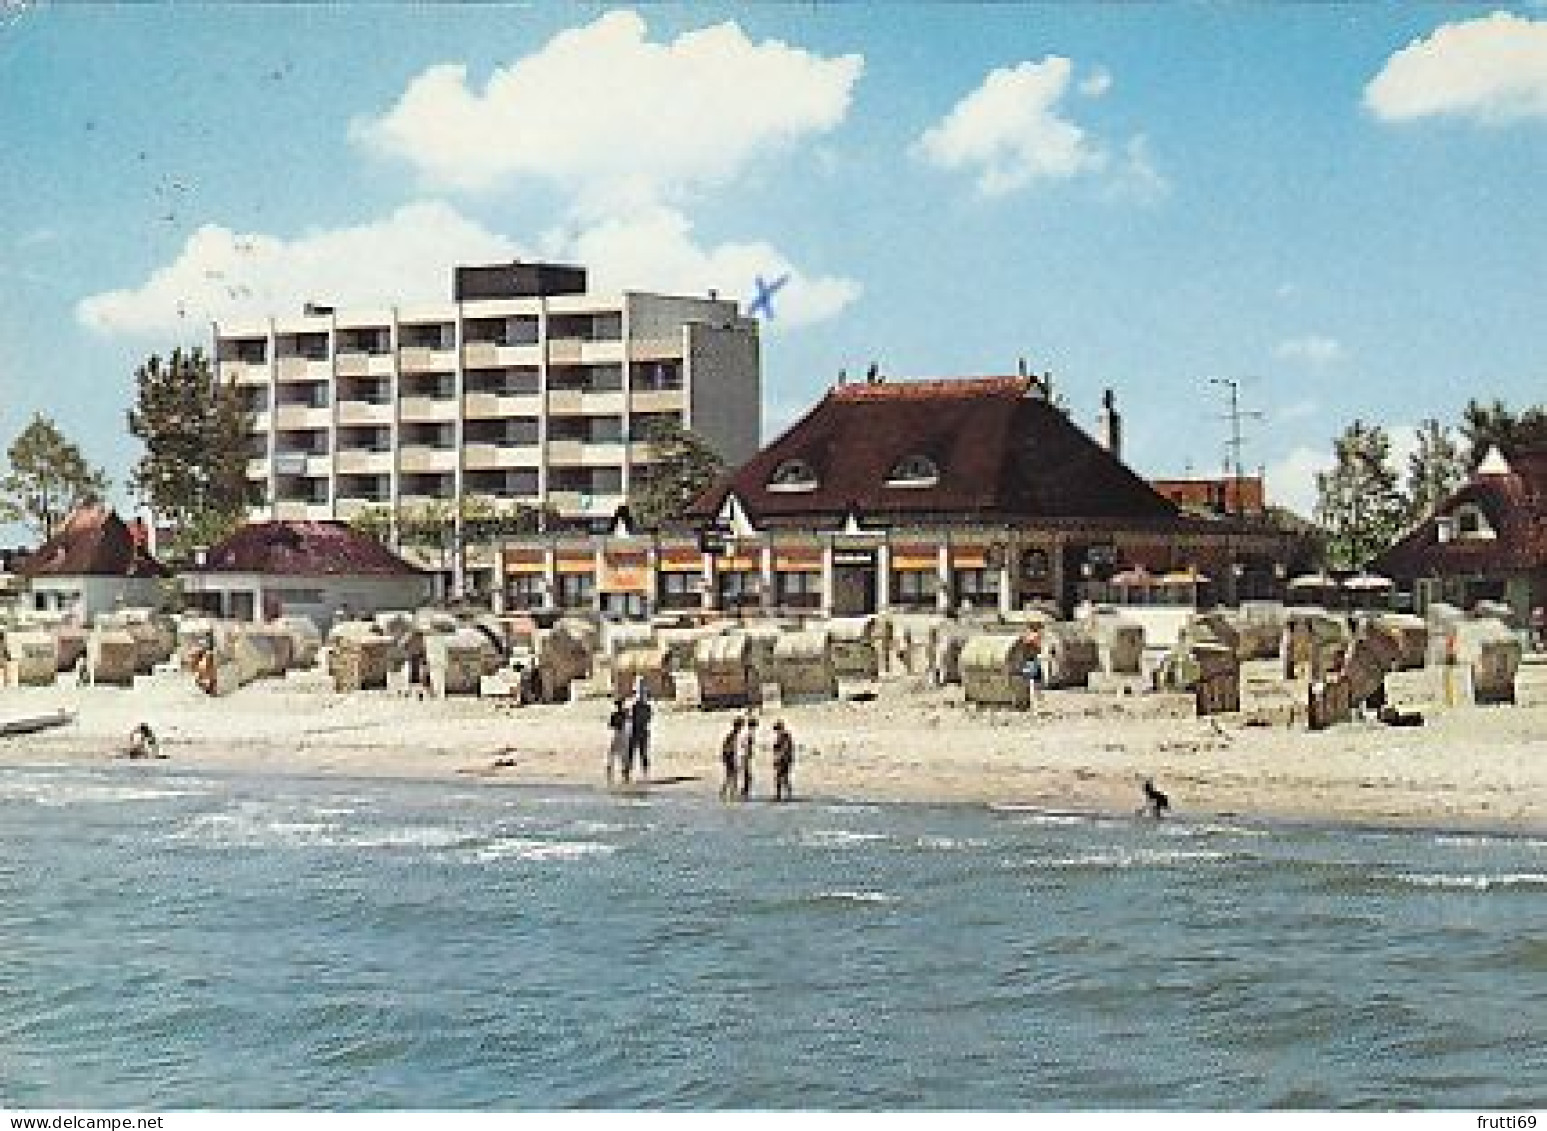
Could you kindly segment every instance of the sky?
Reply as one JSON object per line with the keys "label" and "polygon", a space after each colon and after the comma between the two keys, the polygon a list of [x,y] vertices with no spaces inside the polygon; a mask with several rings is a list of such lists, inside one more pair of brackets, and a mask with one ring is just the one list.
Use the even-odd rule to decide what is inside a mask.
{"label": "sky", "polygon": [[122,487],[140,451],[125,429],[135,367],[150,353],[209,343],[211,320],[293,313],[307,300],[353,306],[449,300],[454,264],[538,257],[588,265],[595,288],[754,297],[756,279],[788,275],[763,329],[763,432],[770,440],[812,406],[843,370],[858,376],[874,362],[891,379],[1050,372],[1074,419],[1091,431],[1106,388],[1124,416],[1124,460],[1144,476],[1219,474],[1228,452],[1227,380],[1238,383],[1246,471],[1265,470],[1270,500],[1308,514],[1334,437],[1356,418],[1388,428],[1400,454],[1423,418],[1455,424],[1468,398],[1500,399],[1517,410],[1547,400],[1547,6],[1059,3],[458,4],[55,4],[0,0],[0,448],[41,411]]}

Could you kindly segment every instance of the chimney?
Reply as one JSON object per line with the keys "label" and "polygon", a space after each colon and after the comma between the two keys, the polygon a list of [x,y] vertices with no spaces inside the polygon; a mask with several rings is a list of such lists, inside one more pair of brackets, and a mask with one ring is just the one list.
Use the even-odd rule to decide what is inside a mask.
{"label": "chimney", "polygon": [[1116,459],[1121,460],[1121,417],[1115,406],[1115,397],[1112,389],[1106,389],[1103,394],[1102,403],[1102,410],[1097,419],[1097,441]]}

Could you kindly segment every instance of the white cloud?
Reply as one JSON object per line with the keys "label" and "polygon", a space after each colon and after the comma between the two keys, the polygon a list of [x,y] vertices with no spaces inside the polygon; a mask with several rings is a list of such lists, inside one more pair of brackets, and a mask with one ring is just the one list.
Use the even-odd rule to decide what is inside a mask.
{"label": "white cloud", "polygon": [[1383,121],[1402,121],[1435,115],[1454,115],[1489,124],[1501,124],[1525,118],[1547,118],[1547,24],[1501,11],[1485,17],[1439,26],[1428,38],[1417,39],[1391,56],[1364,91],[1365,106]]}
{"label": "white cloud", "polygon": [[690,220],[680,212],[662,205],[592,224],[576,232],[550,234],[543,244],[550,253],[589,265],[595,289],[627,289],[702,294],[712,289],[727,297],[750,298],[757,275],[769,280],[788,274],[789,278],[773,299],[775,318],[764,327],[773,329],[811,324],[836,315],[860,295],[860,284],[848,278],[806,274],[777,249],[764,241],[730,242],[707,248],[696,242]]}
{"label": "white cloud", "polygon": [[[520,243],[483,227],[442,202],[407,204],[383,219],[350,228],[309,233],[293,241],[208,225],[191,234],[176,258],[138,286],[85,297],[76,307],[78,321],[102,334],[136,336],[184,335],[211,322],[297,311],[308,300],[353,307],[443,301],[450,298],[454,265],[532,256]],[[696,242],[690,221],[676,210],[657,205],[619,218],[549,235],[541,241],[544,255],[588,266],[593,290],[648,290],[701,295],[714,288],[727,297],[751,298],[755,277],[791,276],[775,297],[773,328],[807,325],[836,315],[860,295],[859,284],[847,278],[808,274],[770,243],[760,240],[703,246]]]}
{"label": "white cloud", "polygon": [[189,236],[177,258],[136,287],[90,295],[76,306],[78,321],[99,333],[138,336],[185,334],[212,321],[298,311],[305,300],[360,306],[443,300],[451,295],[453,266],[459,263],[511,259],[522,254],[515,242],[485,229],[441,202],[407,204],[383,219],[356,227],[309,233],[293,240],[266,235],[238,233],[217,225],[205,225]]}
{"label": "white cloud", "polygon": [[1288,423],[1298,420],[1314,418],[1321,412],[1321,404],[1313,399],[1303,399],[1280,408],[1274,415],[1274,419],[1279,423]]}
{"label": "white cloud", "polygon": [[1268,502],[1272,505],[1284,507],[1305,518],[1312,518],[1317,497],[1315,477],[1317,473],[1330,470],[1333,463],[1330,443],[1324,451],[1302,446],[1295,448],[1279,460],[1266,466],[1264,474]]}
{"label": "white cloud", "polygon": [[1109,195],[1114,198],[1134,200],[1143,203],[1154,203],[1169,195],[1171,188],[1169,180],[1157,170],[1151,157],[1147,138],[1141,134],[1130,139],[1125,147],[1123,160],[1115,167],[1108,189]]}
{"label": "white cloud", "polygon": [[1108,159],[1104,149],[1079,126],[1061,114],[1059,105],[1070,86],[1074,66],[1068,58],[1051,55],[1040,62],[1028,62],[991,71],[978,88],[963,98],[939,123],[925,131],[912,148],[917,157],[943,169],[977,171],[977,189],[985,196],[1002,196],[1039,179],[1065,179],[1104,168]]}
{"label": "white cloud", "polygon": [[1309,335],[1282,341],[1274,348],[1275,357],[1319,367],[1328,366],[1341,360],[1345,355],[1343,348],[1336,339],[1320,335]]}
{"label": "white cloud", "polygon": [[728,178],[756,157],[801,138],[831,130],[843,121],[864,62],[858,54],[825,58],[775,40],[753,43],[734,22],[690,31],[665,44],[648,41],[646,23],[636,12],[611,11],[588,25],[559,33],[538,51],[494,72],[480,90],[470,84],[464,65],[440,64],[416,76],[393,107],[379,117],[356,120],[350,129],[355,140],[370,152],[409,161],[430,184],[468,190],[486,190],[525,176],[552,180],[594,202],[649,201]]}

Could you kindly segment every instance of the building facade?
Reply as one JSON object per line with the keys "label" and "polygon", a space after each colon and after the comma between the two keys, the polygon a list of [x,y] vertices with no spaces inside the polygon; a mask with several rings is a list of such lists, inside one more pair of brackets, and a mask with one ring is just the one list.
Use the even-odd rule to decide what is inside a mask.
{"label": "building facade", "polygon": [[[1109,581],[1126,569],[1186,575],[1203,602],[1277,597],[1285,577],[1304,564],[1309,549],[1302,538],[1257,521],[1186,516],[1040,395],[1035,378],[979,378],[850,385],[833,388],[806,416],[700,498],[679,531],[639,532],[621,529],[585,537],[558,535],[512,540],[501,551],[506,607],[554,607],[626,615],[667,612],[851,615],[890,611],[1010,611],[1038,605],[1068,616],[1081,600],[1105,600]],[[1116,419],[1102,429],[1105,438],[1117,436]]]}
{"label": "building facade", "polygon": [[1401,590],[1411,593],[1415,610],[1421,612],[1431,603],[1444,602],[1470,609],[1481,599],[1508,604],[1518,625],[1529,623],[1534,609],[1547,607],[1547,446],[1528,446],[1506,453],[1492,448],[1467,482],[1438,504],[1432,513],[1373,561],[1370,568],[1394,580]]}
{"label": "building facade", "polygon": [[53,536],[19,562],[17,576],[26,589],[22,602],[34,611],[56,613],[81,623],[89,623],[94,617],[126,607],[159,607],[165,599],[169,571],[148,553],[146,528],[137,520],[127,524],[112,510],[100,504],[85,504],[71,513]]}
{"label": "building facade", "polygon": [[613,296],[587,293],[583,268],[520,263],[458,268],[452,303],[351,311],[309,305],[301,315],[214,326],[214,355],[220,378],[234,382],[253,418],[248,478],[253,490],[252,519],[346,520],[371,507],[393,516],[477,500],[498,509],[547,506],[571,523],[601,522],[614,513],[653,454],[640,438],[653,420],[668,419],[695,430],[734,464],[756,451],[760,426],[760,367],[757,322],[740,315],[734,301],[628,292]]}

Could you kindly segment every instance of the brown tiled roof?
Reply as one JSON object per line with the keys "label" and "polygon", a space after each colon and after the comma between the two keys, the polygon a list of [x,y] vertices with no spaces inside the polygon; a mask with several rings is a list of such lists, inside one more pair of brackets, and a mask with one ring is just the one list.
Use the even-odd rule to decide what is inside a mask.
{"label": "brown tiled roof", "polygon": [[204,564],[189,571],[195,573],[246,573],[295,576],[415,576],[423,572],[402,559],[378,541],[354,531],[343,523],[331,521],[273,521],[247,524],[207,551]]}
{"label": "brown tiled roof", "polygon": [[99,504],[91,504],[78,508],[68,516],[56,533],[22,562],[18,572],[23,578],[91,576],[141,578],[169,576],[169,571],[146,552],[131,530],[115,512]]}
{"label": "brown tiled roof", "polygon": [[[714,513],[733,490],[756,522],[838,522],[853,508],[864,520],[917,521],[933,516],[986,521],[1073,518],[1171,519],[1177,509],[1041,397],[1030,396],[1031,378],[991,377],[857,384],[836,387],[788,431],[700,497],[687,517],[701,519]],[[930,486],[887,486],[887,479],[900,460],[923,455],[938,468],[938,480]],[[770,480],[780,466],[799,459],[814,471],[817,487],[803,491],[769,490]]]}
{"label": "brown tiled roof", "polygon": [[[1375,560],[1373,570],[1404,581],[1421,576],[1528,571],[1547,567],[1547,447],[1518,450],[1507,458],[1511,469],[1508,474],[1476,474],[1436,508],[1435,512]],[[1437,518],[1452,515],[1468,504],[1478,507],[1498,537],[1484,539],[1457,537],[1442,543],[1437,536]]]}

